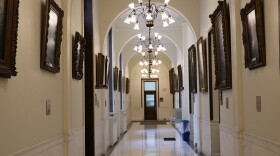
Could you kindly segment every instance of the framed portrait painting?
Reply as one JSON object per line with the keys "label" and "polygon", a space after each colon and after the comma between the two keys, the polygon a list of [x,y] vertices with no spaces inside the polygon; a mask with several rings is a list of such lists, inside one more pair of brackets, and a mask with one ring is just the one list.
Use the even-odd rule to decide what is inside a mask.
{"label": "framed portrait painting", "polygon": [[189,89],[190,93],[197,93],[197,79],[196,62],[196,50],[195,45],[192,45],[188,50],[188,60],[189,76]]}
{"label": "framed portrait painting", "polygon": [[225,0],[223,1],[218,1],[218,6],[214,12],[209,16],[211,20],[213,31],[214,56],[215,66],[215,76],[216,74],[215,89],[217,89],[224,90],[232,88],[231,57],[230,25],[230,18],[226,1]]}
{"label": "framed portrait painting", "polygon": [[178,87],[180,91],[183,89],[183,78],[182,67],[183,66],[179,65],[177,67],[178,72],[179,86],[180,87]]}
{"label": "framed portrait painting", "polygon": [[11,78],[11,76],[15,76],[17,75],[16,66],[16,55],[17,43],[17,39],[19,12],[19,0],[0,0],[0,77],[7,78]]}
{"label": "framed portrait painting", "polygon": [[72,51],[72,77],[78,80],[81,80],[83,76],[83,68],[84,56],[85,46],[86,42],[84,37],[78,32],[76,32],[74,38],[73,46]]}
{"label": "framed portrait painting", "polygon": [[130,81],[129,78],[126,78],[126,94],[129,94],[130,85]]}
{"label": "framed portrait painting", "polygon": [[266,65],[266,55],[265,38],[264,19],[263,6],[263,2],[260,0],[251,0],[251,2],[246,4],[245,8],[241,9],[240,13],[242,22],[243,30],[243,43],[245,51],[245,68],[249,68],[249,70],[250,70],[261,67]]}
{"label": "framed portrait painting", "polygon": [[200,92],[208,92],[208,88],[207,71],[207,65],[206,48],[206,44],[205,39],[204,41],[202,37],[197,41],[197,46],[198,60],[199,76],[199,84]]}
{"label": "framed portrait painting", "polygon": [[44,19],[42,31],[42,36],[41,53],[41,57],[40,64],[41,68],[47,70],[51,72],[58,73],[60,72],[60,57],[61,51],[62,31],[62,22],[64,14],[63,10],[56,4],[54,0],[46,0],[45,7],[45,13],[43,18],[41,19]]}
{"label": "framed portrait painting", "polygon": [[118,87],[118,82],[119,72],[117,67],[114,67],[114,72],[113,70],[114,78],[114,91],[117,91]]}
{"label": "framed portrait painting", "polygon": [[173,78],[174,80],[174,76],[173,76],[175,73],[174,68],[173,68],[169,70],[169,81],[170,93],[173,94],[175,93],[174,89],[175,90],[174,84],[175,86],[174,82]]}

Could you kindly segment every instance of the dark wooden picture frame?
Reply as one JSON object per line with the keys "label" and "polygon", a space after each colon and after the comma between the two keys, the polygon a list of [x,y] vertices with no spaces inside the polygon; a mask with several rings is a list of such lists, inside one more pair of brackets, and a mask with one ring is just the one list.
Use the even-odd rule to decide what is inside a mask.
{"label": "dark wooden picture frame", "polygon": [[130,86],[130,82],[129,78],[126,78],[126,94],[129,94]]}
{"label": "dark wooden picture frame", "polygon": [[179,86],[179,90],[182,91],[183,89],[183,79],[182,66],[180,65],[177,66],[178,74]]}
{"label": "dark wooden picture frame", "polygon": [[94,88],[99,89],[105,88],[104,87],[103,83],[104,81],[104,69],[105,61],[105,57],[102,53],[98,53],[96,57],[96,87]]}
{"label": "dark wooden picture frame", "polygon": [[198,60],[199,82],[199,86],[200,92],[208,92],[208,87],[207,70],[207,63],[206,46],[206,41],[202,38],[204,37],[200,37],[198,41],[197,42],[197,46]]}
{"label": "dark wooden picture frame", "polygon": [[105,81],[104,87],[108,87],[109,79],[108,75],[110,74],[108,74],[109,70],[109,62],[110,64],[108,57],[109,56],[106,56],[105,61],[105,70],[104,68],[105,72],[104,74],[105,78],[104,83]]}
{"label": "dark wooden picture frame", "polygon": [[246,4],[245,8],[241,9],[240,13],[242,22],[243,30],[243,43],[245,51],[245,68],[249,68],[249,70],[265,66],[266,64],[266,55],[265,36],[264,19],[263,6],[263,2],[260,0],[251,0],[251,2]]}
{"label": "dark wooden picture frame", "polygon": [[114,91],[117,91],[118,87],[118,79],[119,75],[118,77],[119,73],[118,68],[116,67],[114,67],[114,74],[113,72],[114,76]]}
{"label": "dark wooden picture frame", "polygon": [[175,93],[174,88],[175,90],[174,86],[175,84],[174,83],[174,79],[173,81],[174,77],[173,75],[175,74],[174,68],[173,68],[169,70],[169,79],[170,93],[173,94]]}
{"label": "dark wooden picture frame", "polygon": [[76,32],[74,38],[72,52],[72,76],[74,79],[81,80],[83,77],[83,70],[84,56],[86,40],[85,39],[79,32]]}
{"label": "dark wooden picture frame", "polygon": [[0,77],[9,78],[11,78],[11,76],[15,76],[17,75],[16,66],[16,61],[17,43],[19,16],[19,0],[1,0],[0,3],[0,10],[1,8],[0,15]]}
{"label": "dark wooden picture frame", "polygon": [[122,72],[123,71],[119,70],[118,79],[118,91],[121,92],[122,92]]}
{"label": "dark wooden picture frame", "polygon": [[197,77],[196,60],[196,50],[195,45],[192,45],[188,50],[188,60],[189,76],[189,89],[190,93],[197,93]]}
{"label": "dark wooden picture frame", "polygon": [[174,73],[173,76],[173,82],[174,92],[179,92],[179,82],[178,75]]}
{"label": "dark wooden picture frame", "polygon": [[211,20],[212,23],[214,38],[213,42],[214,40],[215,69],[216,78],[215,89],[219,89],[224,90],[233,88],[232,87],[232,81],[231,60],[231,56],[230,25],[230,18],[226,1],[225,0],[223,1],[218,1],[218,6],[214,12],[214,13],[209,16]]}
{"label": "dark wooden picture frame", "polygon": [[44,20],[43,24],[42,33],[41,56],[40,63],[41,68],[47,70],[51,72],[58,73],[60,72],[60,60],[61,48],[62,36],[62,32],[63,24],[62,26],[64,13],[62,9],[56,4],[54,0],[46,0],[44,17],[42,19]]}

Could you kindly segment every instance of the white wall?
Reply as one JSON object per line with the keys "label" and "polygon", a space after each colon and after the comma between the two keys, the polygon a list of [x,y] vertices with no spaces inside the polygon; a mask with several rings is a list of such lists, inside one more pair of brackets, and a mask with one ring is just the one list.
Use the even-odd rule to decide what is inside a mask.
{"label": "white wall", "polygon": [[[0,78],[0,95],[1,101],[0,108],[0,127],[1,131],[0,136],[0,155],[50,155],[51,153],[57,155],[66,155],[70,152],[75,155],[83,155],[84,151],[84,125],[83,98],[84,80],[79,81],[72,79],[72,36],[76,30],[83,34],[83,2],[76,0],[69,1],[63,0],[55,0],[64,11],[62,44],[60,62],[60,73],[56,74],[40,69],[40,49],[42,10],[44,5],[44,1],[32,0],[27,1],[20,1],[19,14],[18,36],[16,64],[18,75],[9,79]],[[51,100],[51,115],[46,117],[46,100]]]}
{"label": "white wall", "polygon": [[[266,59],[267,65],[264,67],[256,69],[251,71],[242,67],[243,101],[242,109],[244,110],[243,116],[244,118],[244,131],[245,141],[244,145],[249,145],[245,146],[244,153],[247,155],[253,155],[257,156],[264,155],[280,155],[280,125],[277,123],[280,116],[279,112],[280,108],[278,104],[280,99],[279,97],[280,87],[279,44],[279,36],[277,35],[279,31],[279,23],[277,13],[278,15],[278,5],[279,1],[264,1],[264,8],[266,52]],[[261,96],[261,112],[256,112],[256,96]],[[243,9],[247,0],[244,0],[239,3]],[[240,51],[244,54],[244,48],[242,47]],[[242,65],[244,64],[243,54],[242,56]]]}
{"label": "white wall", "polygon": [[[233,156],[240,155],[280,155],[279,149],[280,151],[279,141],[280,143],[279,125],[276,120],[279,115],[279,106],[274,103],[279,100],[277,96],[279,92],[279,68],[279,40],[275,32],[278,32],[278,15],[277,17],[278,6],[277,1],[264,1],[264,10],[266,47],[267,65],[264,67],[253,70],[244,69],[244,49],[242,43],[242,28],[240,16],[240,9],[244,7],[249,0],[240,0],[238,1],[228,0],[230,12],[231,40],[233,87],[231,90],[223,91],[223,101],[224,105],[221,106],[220,141],[221,141],[221,155]],[[213,12],[218,3],[213,1],[201,0],[201,35],[206,37],[208,30],[211,26],[211,24],[208,16]],[[262,112],[256,112],[256,96],[262,96]],[[227,97],[229,102],[229,108],[226,108],[226,101]],[[204,103],[202,107],[202,112],[204,112]],[[202,148],[202,153],[207,150]],[[201,97],[203,99],[209,97]]]}

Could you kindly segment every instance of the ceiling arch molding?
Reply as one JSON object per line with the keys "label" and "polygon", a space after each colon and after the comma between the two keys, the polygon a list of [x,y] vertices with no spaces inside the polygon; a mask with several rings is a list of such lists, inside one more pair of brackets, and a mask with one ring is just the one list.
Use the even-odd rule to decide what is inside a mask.
{"label": "ceiling arch molding", "polygon": [[[111,1],[99,0],[98,2],[100,6],[99,8],[108,8],[106,9],[99,9],[98,13],[100,17],[105,17],[107,18],[99,18],[100,39],[101,39],[100,44],[103,45],[101,50],[101,52],[103,48],[106,49],[107,41],[107,35],[115,20],[121,15],[125,12],[129,10],[127,6],[132,1],[130,0],[117,0]],[[176,0],[176,4],[174,0],[170,2],[168,7],[172,10],[173,10],[184,18],[188,24],[192,31],[194,38],[197,39],[200,31],[199,28],[200,21],[199,20],[200,14],[199,10],[200,6],[200,1],[194,0]],[[161,4],[163,0],[155,0],[152,2],[156,2],[160,4]]]}

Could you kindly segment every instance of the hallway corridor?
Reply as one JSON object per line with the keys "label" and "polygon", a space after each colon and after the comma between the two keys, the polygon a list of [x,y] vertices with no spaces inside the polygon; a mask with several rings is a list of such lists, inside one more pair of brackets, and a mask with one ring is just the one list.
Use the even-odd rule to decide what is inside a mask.
{"label": "hallway corridor", "polygon": [[[159,125],[148,125],[150,124],[141,125],[141,123],[136,123],[134,122],[132,126],[128,131],[120,142],[113,151],[110,156],[167,156],[197,156],[188,144],[182,140],[181,136],[169,122],[165,124]],[[164,138],[176,138],[176,141],[164,141]]]}

